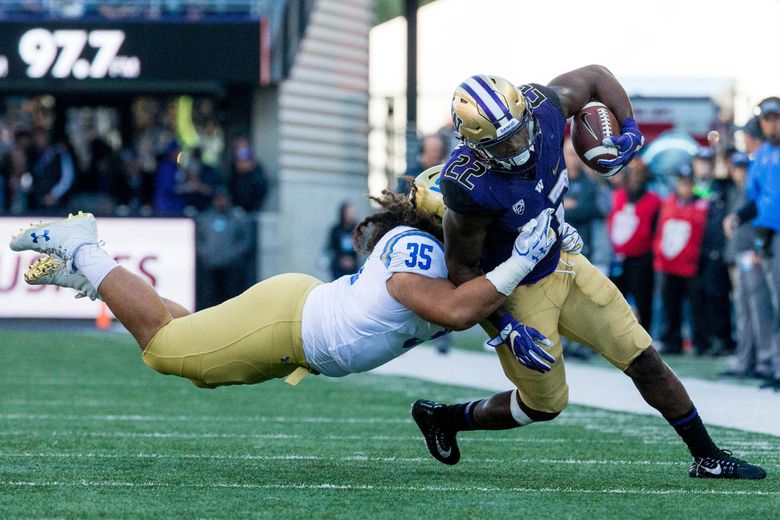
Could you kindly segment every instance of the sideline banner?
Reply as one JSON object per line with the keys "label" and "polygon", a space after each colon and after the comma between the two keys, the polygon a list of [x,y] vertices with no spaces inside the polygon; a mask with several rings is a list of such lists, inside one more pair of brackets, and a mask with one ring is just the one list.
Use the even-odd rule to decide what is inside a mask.
{"label": "sideline banner", "polygon": [[[142,219],[98,218],[99,238],[105,242],[104,247],[120,264],[149,283],[163,296],[193,310],[195,301],[195,225],[191,219]],[[96,318],[101,304],[85,299],[74,300],[75,290],[50,286],[29,286],[24,282],[23,274],[32,262],[41,255],[33,252],[18,253],[10,250],[8,244],[12,235],[33,222],[52,220],[52,217],[0,217],[0,318]]]}

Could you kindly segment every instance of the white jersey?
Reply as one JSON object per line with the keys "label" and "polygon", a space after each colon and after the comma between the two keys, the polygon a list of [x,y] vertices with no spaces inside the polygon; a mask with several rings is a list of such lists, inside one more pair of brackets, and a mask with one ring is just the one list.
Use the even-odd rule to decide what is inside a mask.
{"label": "white jersey", "polygon": [[386,282],[395,272],[409,272],[432,278],[447,278],[448,274],[442,244],[434,236],[415,228],[400,225],[386,233],[378,243],[358,273],[341,277],[333,282],[316,287],[308,296],[304,305],[302,319],[302,337],[306,358],[312,368],[325,375],[334,377],[370,370],[402,354],[418,344],[446,333],[446,329],[419,317],[392,297],[387,290]]}

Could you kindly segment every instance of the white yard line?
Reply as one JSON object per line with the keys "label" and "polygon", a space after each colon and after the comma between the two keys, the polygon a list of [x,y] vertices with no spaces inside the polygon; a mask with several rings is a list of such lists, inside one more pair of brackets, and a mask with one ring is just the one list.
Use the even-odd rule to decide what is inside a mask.
{"label": "white yard line", "polygon": [[7,481],[0,481],[0,486],[17,487],[83,487],[92,488],[96,487],[131,488],[188,488],[203,489],[226,488],[278,490],[311,490],[417,492],[490,492],[558,494],[563,493],[575,494],[668,495],[747,496],[780,496],[780,491],[762,491],[695,489],[605,488],[603,489],[589,489],[566,487],[544,487],[540,488],[526,487],[505,488],[490,486],[396,486],[324,483],[316,484],[262,484],[223,482],[201,483],[135,482],[96,480],[57,481]]}
{"label": "white yard line", "polygon": [[[337,457],[287,454],[275,455],[261,455],[245,454],[233,455],[211,454],[161,453],[127,453],[123,454],[111,452],[0,452],[0,458],[83,459],[166,459],[211,460],[273,461],[277,460],[290,461],[370,462],[397,463],[415,463],[431,461],[431,457],[371,457],[363,455],[356,455]],[[470,458],[469,462],[473,464],[534,464],[567,465],[664,466],[688,466],[688,461],[672,461],[585,459],[568,458],[564,459],[504,459]]]}
{"label": "white yard line", "polygon": [[[705,423],[754,432],[780,436],[780,393],[751,387],[691,378],[681,378]],[[420,346],[382,366],[372,372],[379,374],[410,377],[438,383],[469,387],[491,391],[502,391],[512,388],[512,383],[505,377],[495,354],[455,350],[446,355],[440,355],[432,347]],[[566,366],[567,380],[570,388],[569,399],[570,403],[624,412],[658,415],[656,411],[644,402],[629,378],[616,369],[586,366],[572,363]]]}

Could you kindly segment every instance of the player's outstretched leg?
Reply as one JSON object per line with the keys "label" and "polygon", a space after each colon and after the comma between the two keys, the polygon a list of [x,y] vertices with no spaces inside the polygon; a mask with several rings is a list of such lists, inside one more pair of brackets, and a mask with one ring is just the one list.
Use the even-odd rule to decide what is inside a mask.
{"label": "player's outstretched leg", "polygon": [[63,274],[56,263],[33,264],[36,269],[28,274],[31,280],[45,280],[49,282],[76,283],[75,278],[64,278],[68,274],[81,274],[98,293],[117,318],[135,338],[143,350],[159,330],[174,318],[153,288],[139,277],[124,269],[98,245],[97,226],[92,214],[80,212],[60,221],[33,225],[12,237],[10,248],[15,251],[31,250],[50,255],[66,266],[67,273]]}
{"label": "player's outstretched leg", "polygon": [[[54,257],[48,256],[37,259],[28,269],[24,276],[25,281],[30,285],[53,285],[77,290],[76,299],[87,297],[94,301],[101,299],[97,291],[80,272],[73,273],[63,262]],[[174,301],[161,297],[165,306],[174,318],[184,317],[192,313],[188,309]]]}
{"label": "player's outstretched leg", "polygon": [[412,406],[411,410],[412,416],[424,436],[427,448],[433,457],[445,464],[454,465],[460,460],[460,454],[456,438],[457,431],[450,427],[448,417],[446,405],[427,400],[417,400]]}
{"label": "player's outstretched leg", "polygon": [[686,443],[693,458],[689,473],[690,477],[699,478],[764,479],[767,473],[760,467],[734,457],[730,451],[718,448],[711,438],[681,382],[660,357],[653,347],[649,347],[633,361],[625,372],[631,378],[645,401],[659,411]]}

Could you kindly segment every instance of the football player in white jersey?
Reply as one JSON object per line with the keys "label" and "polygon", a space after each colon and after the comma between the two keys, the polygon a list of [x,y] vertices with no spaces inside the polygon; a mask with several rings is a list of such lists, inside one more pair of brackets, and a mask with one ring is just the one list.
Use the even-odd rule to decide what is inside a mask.
{"label": "football player in white jersey", "polygon": [[[100,246],[94,216],[82,213],[57,222],[33,226],[12,237],[11,248],[16,251],[33,250],[48,255],[32,264],[24,277],[29,284],[51,284],[74,288],[94,299],[100,297],[140,344],[144,363],[161,373],[185,377],[200,387],[257,383],[282,376],[293,385],[310,373],[336,377],[369,370],[397,357],[419,343],[457,329],[467,329],[494,311],[523,277],[542,259],[557,238],[550,225],[551,213],[545,210],[521,230],[510,258],[490,272],[456,288],[449,280],[443,248],[440,217],[418,209],[418,205],[443,208],[440,194],[419,183],[409,196],[387,192],[375,199],[383,208],[360,223],[354,236],[371,254],[359,272],[327,284],[305,274],[283,274],[260,282],[242,294],[219,305],[193,313],[161,297],[146,282],[118,265]],[[553,360],[542,348],[550,342],[530,327],[524,334],[525,354],[545,364]]]}

